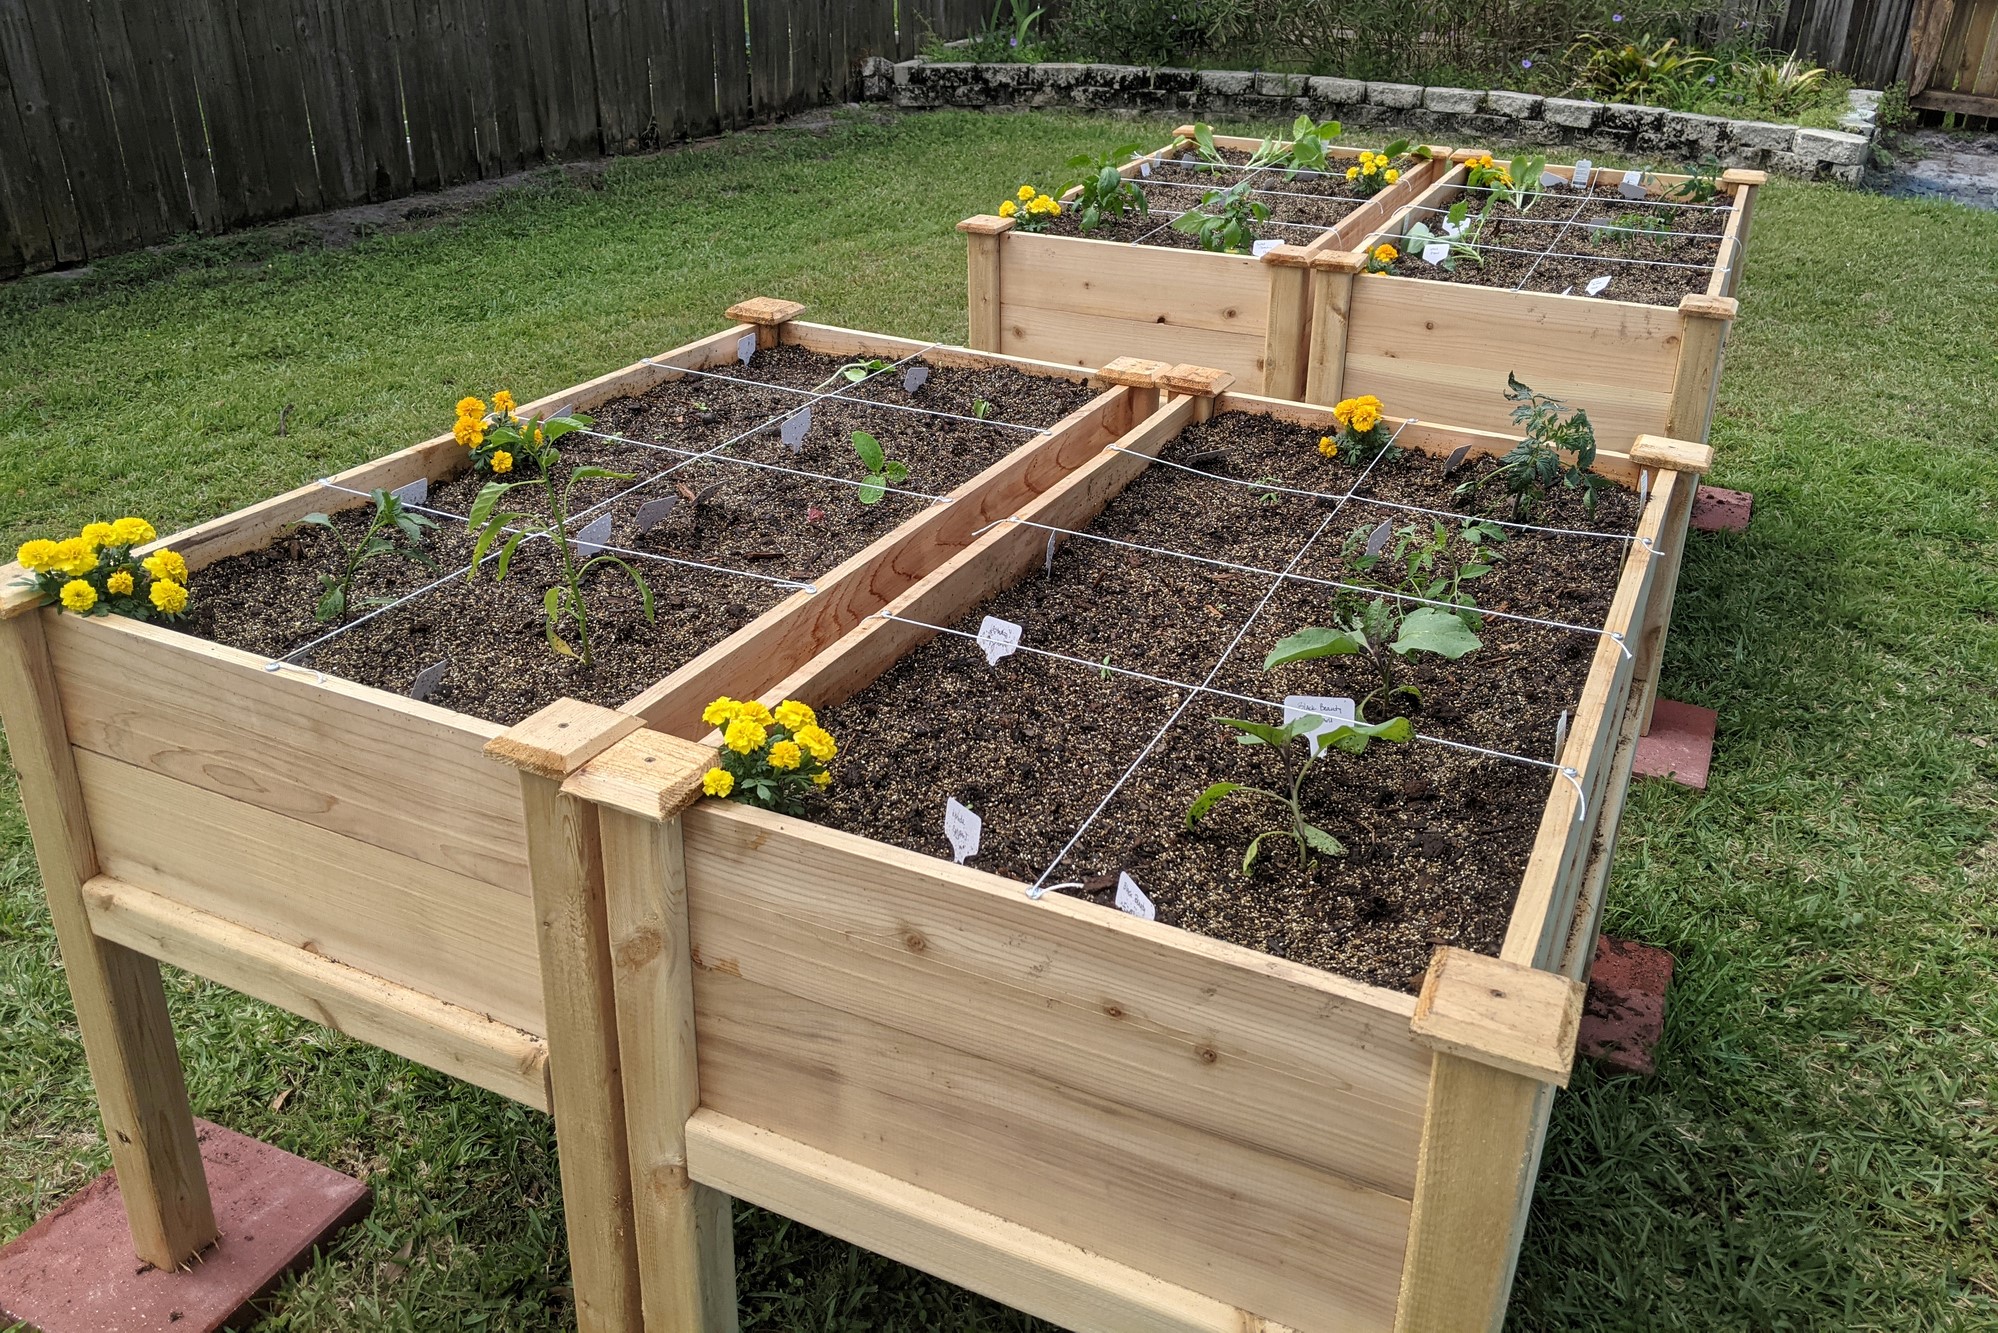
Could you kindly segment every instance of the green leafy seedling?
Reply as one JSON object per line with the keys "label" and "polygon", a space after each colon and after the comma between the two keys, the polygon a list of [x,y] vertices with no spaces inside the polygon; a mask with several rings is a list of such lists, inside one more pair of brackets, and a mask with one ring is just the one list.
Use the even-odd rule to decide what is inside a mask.
{"label": "green leafy seedling", "polygon": [[859,492],[859,502],[864,505],[873,505],[882,499],[888,486],[900,484],[910,475],[907,465],[902,461],[887,457],[878,439],[868,432],[855,430],[851,436],[851,443],[867,473]]}
{"label": "green leafy seedling", "polygon": [[[325,513],[307,514],[300,522],[321,527],[331,534],[340,558],[338,575],[321,572],[318,576],[322,591],[313,614],[322,623],[340,619],[356,602],[352,594],[352,584],[361,567],[372,560],[396,555],[435,571],[437,562],[422,548],[424,533],[436,525],[429,517],[409,510],[395,493],[377,488],[371,494],[375,509],[369,525],[351,547],[341,542],[334,521]],[[369,598],[358,604],[378,604],[388,599]]]}
{"label": "green leafy seedling", "polygon": [[1256,241],[1255,227],[1269,218],[1269,209],[1252,195],[1250,179],[1246,178],[1223,190],[1209,191],[1203,196],[1200,207],[1182,214],[1171,223],[1173,229],[1191,234],[1203,249],[1216,252],[1246,253]]}
{"label": "green leafy seedling", "polygon": [[[1533,391],[1509,372],[1506,398],[1516,404],[1511,419],[1524,428],[1524,436],[1491,473],[1456,488],[1457,495],[1468,495],[1488,484],[1498,483],[1514,497],[1514,519],[1526,520],[1551,491],[1559,487],[1581,491],[1585,510],[1593,514],[1598,493],[1609,483],[1592,471],[1597,451],[1594,431],[1584,409],[1566,410],[1559,400]],[[1564,453],[1574,457],[1572,465],[1563,458]]]}
{"label": "green leafy seedling", "polygon": [[[1287,818],[1285,824],[1257,833],[1246,847],[1241,873],[1251,875],[1266,839],[1288,837],[1297,849],[1300,865],[1308,870],[1319,856],[1344,856],[1347,848],[1329,833],[1306,818],[1302,806],[1302,786],[1322,752],[1319,745],[1306,738],[1305,756],[1284,791],[1229,781],[1213,783],[1192,802],[1184,820],[1189,832],[1222,802],[1237,796],[1255,796],[1282,808]],[[1240,719],[1217,717],[1213,720],[1236,731],[1238,744],[1271,748],[1288,768],[1290,744],[1319,728],[1322,719],[1308,715],[1279,727]],[[1413,726],[1403,717],[1382,724],[1348,723],[1318,737],[1349,753],[1361,753],[1372,739],[1404,743],[1413,737]]]}
{"label": "green leafy seedling", "polygon": [[1106,219],[1123,217],[1129,214],[1148,215],[1149,205],[1143,189],[1122,173],[1119,166],[1139,150],[1136,144],[1125,144],[1098,158],[1083,153],[1068,160],[1068,167],[1084,172],[1080,177],[1065,184],[1058,193],[1065,196],[1070,189],[1078,191],[1072,205],[1082,231],[1095,231]]}

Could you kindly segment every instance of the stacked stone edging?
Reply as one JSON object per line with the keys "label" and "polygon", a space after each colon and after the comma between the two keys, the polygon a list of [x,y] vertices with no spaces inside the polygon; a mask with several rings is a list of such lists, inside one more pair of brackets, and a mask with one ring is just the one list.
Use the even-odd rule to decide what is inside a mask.
{"label": "stacked stone edging", "polygon": [[1876,133],[1869,123],[1860,134],[1677,112],[1652,107],[1552,97],[1506,91],[1434,87],[1288,74],[1065,63],[1021,64],[936,63],[918,59],[897,64],[876,57],[863,70],[866,96],[912,110],[942,108],[1069,108],[1132,114],[1228,116],[1285,122],[1299,114],[1336,119],[1349,126],[1389,125],[1457,146],[1525,143],[1694,161],[1716,156],[1725,166],[1761,168],[1790,175],[1858,182]]}

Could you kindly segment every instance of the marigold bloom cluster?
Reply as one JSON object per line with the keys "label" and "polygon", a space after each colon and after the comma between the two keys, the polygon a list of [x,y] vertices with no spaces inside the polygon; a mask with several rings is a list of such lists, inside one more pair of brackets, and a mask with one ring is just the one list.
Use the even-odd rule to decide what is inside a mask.
{"label": "marigold bloom cluster", "polygon": [[156,614],[172,619],[188,607],[188,570],[183,557],[172,551],[157,551],[140,561],[131,549],[157,539],[155,527],[142,517],[129,516],[110,522],[97,521],[83,525],[76,536],[55,540],[39,538],[23,542],[15,556],[46,605],[54,604],[71,613],[83,615],[115,612],[144,619]]}
{"label": "marigold bloom cluster", "polygon": [[1017,219],[1023,230],[1037,230],[1062,212],[1060,201],[1029,184],[1022,184],[1014,197],[1003,201],[997,210],[999,216]]}
{"label": "marigold bloom cluster", "polygon": [[1508,168],[1498,166],[1491,154],[1487,152],[1465,160],[1468,184],[1475,187],[1497,184],[1509,185],[1513,182]]}
{"label": "marigold bloom cluster", "polygon": [[814,711],[800,700],[786,699],[773,710],[760,702],[720,696],[703,709],[702,721],[722,731],[722,746],[717,765],[703,774],[703,792],[710,796],[733,799],[793,814],[802,808],[802,798],[814,788],[824,789],[832,780],[827,766],[837,753],[835,739],[819,725]]}
{"label": "marigold bloom cluster", "polygon": [[1334,418],[1343,430],[1348,430],[1355,434],[1365,434],[1379,425],[1382,418],[1383,406],[1380,400],[1371,394],[1342,400],[1333,409]]}
{"label": "marigold bloom cluster", "polygon": [[1391,159],[1384,153],[1362,150],[1355,164],[1346,169],[1345,178],[1349,181],[1372,186],[1395,183],[1400,177],[1399,170],[1390,166]]}

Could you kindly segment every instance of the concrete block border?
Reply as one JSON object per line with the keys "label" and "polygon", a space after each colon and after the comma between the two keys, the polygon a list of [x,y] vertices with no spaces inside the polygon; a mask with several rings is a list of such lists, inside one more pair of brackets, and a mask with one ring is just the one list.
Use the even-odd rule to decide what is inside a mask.
{"label": "concrete block border", "polygon": [[1351,127],[1391,126],[1458,147],[1514,142],[1695,162],[1714,155],[1726,166],[1765,169],[1795,176],[1858,182],[1877,133],[1870,110],[1879,95],[1854,93],[1854,111],[1836,131],[1504,91],[1435,87],[1247,71],[1196,70],[1091,64],[994,64],[891,61],[874,56],[862,67],[865,96],[910,110],[951,107],[1000,110],[1066,108],[1129,114],[1177,114],[1287,120],[1299,114],[1338,119]]}

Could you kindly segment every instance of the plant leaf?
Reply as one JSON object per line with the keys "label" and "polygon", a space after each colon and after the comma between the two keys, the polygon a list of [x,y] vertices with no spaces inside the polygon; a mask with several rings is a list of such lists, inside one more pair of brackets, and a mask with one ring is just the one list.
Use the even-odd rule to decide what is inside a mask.
{"label": "plant leaf", "polygon": [[872,505],[880,501],[885,493],[885,482],[883,477],[877,474],[870,474],[864,481],[858,492],[858,501],[864,505]]}
{"label": "plant leaf", "polygon": [[1298,826],[1306,841],[1313,850],[1331,856],[1342,856],[1346,854],[1346,849],[1337,839],[1322,829],[1312,824],[1300,821]]}
{"label": "plant leaf", "polygon": [[885,464],[883,474],[888,482],[892,484],[897,484],[907,479],[909,475],[909,470],[906,464],[898,460],[888,459]]}
{"label": "plant leaf", "polygon": [[310,513],[298,521],[303,524],[310,524],[331,529],[334,525],[330,517],[324,513]]}
{"label": "plant leaf", "polygon": [[634,566],[621,557],[607,553],[597,555],[583,565],[578,572],[578,579],[596,564],[607,562],[615,564],[630,576],[641,598],[643,612],[648,622],[654,619],[652,596],[647,582]]}
{"label": "plant leaf", "polygon": [[346,602],[345,588],[338,581],[333,581],[326,589],[315,609],[315,618],[321,622],[333,621],[344,613]]}
{"label": "plant leaf", "polygon": [[1266,657],[1263,666],[1266,671],[1294,662],[1335,655],[1349,655],[1366,651],[1368,645],[1364,637],[1346,630],[1310,626],[1280,640]]}
{"label": "plant leaf", "polygon": [[1193,802],[1186,813],[1185,826],[1189,830],[1195,827],[1196,823],[1230,794],[1243,789],[1244,784],[1223,781],[1211,785]]}
{"label": "plant leaf", "polygon": [[520,544],[529,534],[525,532],[516,532],[507,541],[502,548],[496,564],[495,581],[503,580],[506,576],[513,556]]}
{"label": "plant leaf", "polygon": [[1237,740],[1244,744],[1264,744],[1281,749],[1301,735],[1318,725],[1320,719],[1315,715],[1308,715],[1283,726],[1272,727],[1266,724],[1216,716],[1215,721],[1243,733]]}
{"label": "plant leaf", "polygon": [[1264,838],[1271,836],[1271,832],[1265,832],[1256,836],[1249,844],[1244,856],[1242,866],[1242,872],[1245,877],[1250,876],[1254,863],[1259,855],[1260,845]]}
{"label": "plant leaf", "polygon": [[881,473],[884,469],[885,454],[877,438],[867,431],[853,431],[851,437],[852,446],[869,473]]}
{"label": "plant leaf", "polygon": [[1451,660],[1455,660],[1481,647],[1481,640],[1468,628],[1459,614],[1434,607],[1418,607],[1404,617],[1398,636],[1390,648],[1401,656],[1416,651],[1433,653]]}
{"label": "plant leaf", "polygon": [[1371,742],[1376,739],[1398,743],[1404,743],[1412,739],[1414,732],[1412,723],[1406,717],[1396,717],[1380,723],[1352,722],[1321,734],[1322,738],[1346,753],[1357,754],[1363,753]]}

